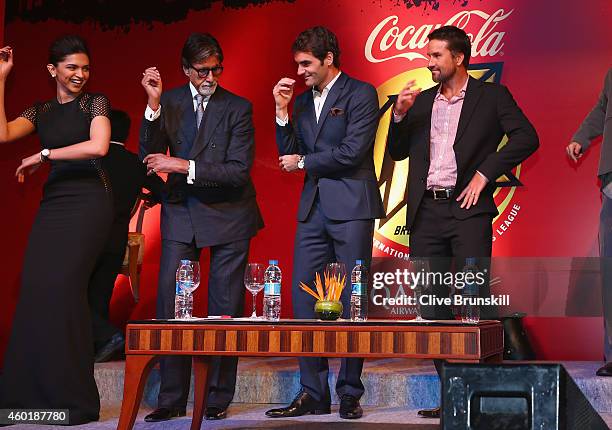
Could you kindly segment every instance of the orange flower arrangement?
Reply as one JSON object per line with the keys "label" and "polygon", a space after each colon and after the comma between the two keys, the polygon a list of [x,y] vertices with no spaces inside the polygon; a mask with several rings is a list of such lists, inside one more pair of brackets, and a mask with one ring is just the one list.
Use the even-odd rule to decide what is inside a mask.
{"label": "orange flower arrangement", "polygon": [[300,288],[319,301],[339,301],[342,292],[345,286],[346,274],[340,280],[340,275],[332,276],[326,271],[324,274],[324,283],[325,287],[323,287],[319,273],[316,273],[316,279],[314,283],[317,292],[314,291],[301,281],[300,283]]}

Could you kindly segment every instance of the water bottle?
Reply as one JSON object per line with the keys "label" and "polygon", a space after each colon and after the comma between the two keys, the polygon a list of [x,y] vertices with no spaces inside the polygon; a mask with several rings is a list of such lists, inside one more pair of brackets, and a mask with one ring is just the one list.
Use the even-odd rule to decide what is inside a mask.
{"label": "water bottle", "polygon": [[368,312],[368,297],[367,292],[368,274],[366,266],[363,264],[363,260],[356,260],[356,264],[351,273],[351,286],[350,311],[350,315],[351,321],[366,321]]}
{"label": "water bottle", "polygon": [[[463,301],[461,307],[461,320],[465,323],[478,323],[480,319],[480,309],[479,305],[475,303],[479,296],[478,285],[476,282],[476,276],[480,271],[476,263],[476,258],[466,258],[466,264],[463,269],[464,276],[466,280],[463,290],[461,293]],[[474,303],[469,303],[472,299]],[[472,274],[469,277],[468,274]]]}
{"label": "water bottle", "polygon": [[175,308],[175,319],[181,319],[190,318],[192,314],[193,304],[193,295],[189,294],[193,281],[193,271],[190,260],[181,260],[178,268],[176,272]]}
{"label": "water bottle", "polygon": [[264,291],[263,310],[264,318],[271,321],[277,321],[280,319],[281,305],[281,285],[282,275],[281,270],[278,265],[278,260],[269,260],[269,265],[264,274]]}

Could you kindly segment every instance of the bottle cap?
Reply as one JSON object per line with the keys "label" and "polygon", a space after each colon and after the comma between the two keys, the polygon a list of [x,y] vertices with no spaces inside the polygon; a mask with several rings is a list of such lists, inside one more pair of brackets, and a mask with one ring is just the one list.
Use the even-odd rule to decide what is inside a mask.
{"label": "bottle cap", "polygon": [[356,265],[363,265],[363,260],[359,259],[356,260]]}
{"label": "bottle cap", "polygon": [[477,259],[478,258],[472,257],[468,257],[467,259],[466,257],[465,264],[468,265],[472,266],[476,265]]}
{"label": "bottle cap", "polygon": [[273,259],[269,260],[269,265],[278,265],[278,260],[274,260]]}

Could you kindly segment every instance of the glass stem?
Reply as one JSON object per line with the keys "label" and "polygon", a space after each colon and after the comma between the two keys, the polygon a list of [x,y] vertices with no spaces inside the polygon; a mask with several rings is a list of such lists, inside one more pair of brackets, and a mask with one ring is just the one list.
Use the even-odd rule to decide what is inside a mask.
{"label": "glass stem", "polygon": [[192,292],[186,292],[185,296],[188,304],[186,307],[186,318],[192,318],[193,308]]}
{"label": "glass stem", "polygon": [[251,318],[256,318],[256,297],[257,293],[253,293],[252,291],[253,300],[252,301],[252,313]]}

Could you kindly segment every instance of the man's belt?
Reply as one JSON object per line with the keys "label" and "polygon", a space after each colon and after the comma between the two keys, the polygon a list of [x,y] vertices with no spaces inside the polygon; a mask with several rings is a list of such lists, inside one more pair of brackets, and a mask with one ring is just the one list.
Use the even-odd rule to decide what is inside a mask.
{"label": "man's belt", "polygon": [[446,200],[450,199],[454,191],[454,188],[433,188],[431,189],[425,190],[425,195],[431,197],[435,200]]}

